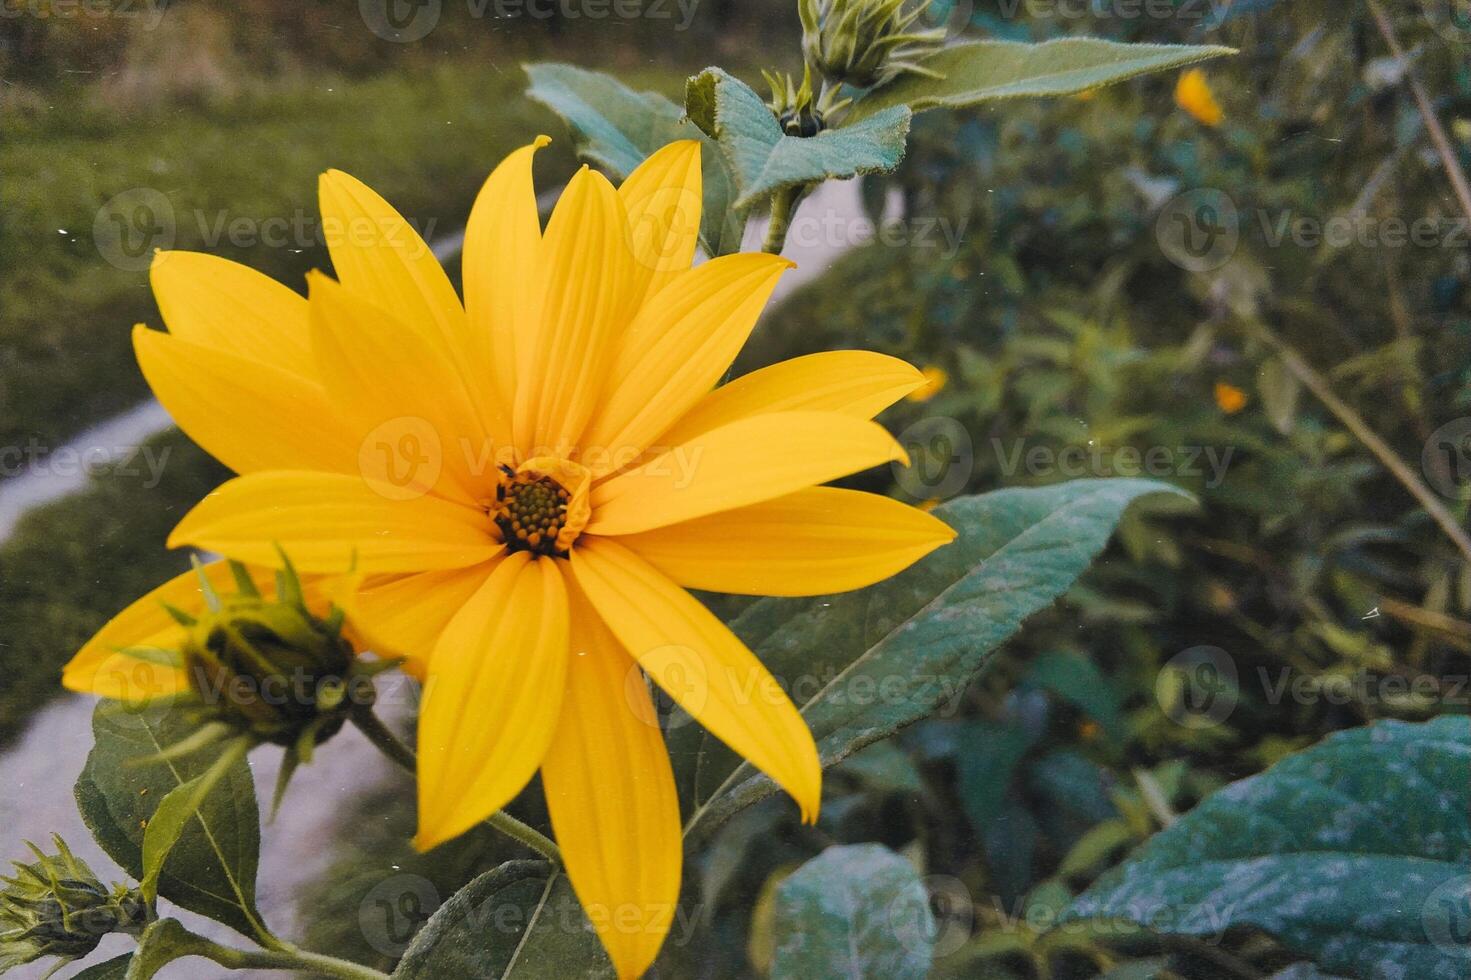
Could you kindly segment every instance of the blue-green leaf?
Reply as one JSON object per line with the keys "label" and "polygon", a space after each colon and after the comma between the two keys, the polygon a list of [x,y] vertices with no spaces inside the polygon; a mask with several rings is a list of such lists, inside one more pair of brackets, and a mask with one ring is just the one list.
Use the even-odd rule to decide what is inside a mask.
{"label": "blue-green leaf", "polygon": [[1340,733],[1210,797],[1087,890],[1068,911],[1065,919],[1102,918],[1126,921],[1168,934],[1215,937],[1231,927],[1259,928],[1328,969],[1361,976],[1449,980],[1466,977],[1471,961],[1466,931],[1471,920],[1471,778],[1471,725],[1465,717],[1446,716],[1421,725],[1389,721]]}
{"label": "blue-green leaf", "polygon": [[833,846],[788,876],[776,889],[773,929],[774,953],[770,976],[774,979],[830,977],[881,977],[887,980],[920,980],[927,975],[932,961],[935,926],[927,892],[912,864],[877,844]]}
{"label": "blue-green leaf", "polygon": [[944,48],[923,60],[924,66],[944,76],[937,78],[908,74],[866,96],[850,110],[848,121],[871,118],[899,106],[908,106],[914,113],[936,108],[958,108],[998,99],[1073,94],[1151,72],[1168,70],[1235,53],[1231,48],[1206,45],[1131,44],[1082,37],[1057,39],[1037,44],[998,40],[969,41]]}
{"label": "blue-green leaf", "polygon": [[863,123],[824,131],[807,138],[785,135],[767,104],[749,86],[718,68],[709,68],[689,81],[686,93],[686,111],[691,121],[719,144],[735,178],[737,193],[735,207],[745,209],[785,188],[894,170],[903,159],[911,111],[901,104],[870,115]]}

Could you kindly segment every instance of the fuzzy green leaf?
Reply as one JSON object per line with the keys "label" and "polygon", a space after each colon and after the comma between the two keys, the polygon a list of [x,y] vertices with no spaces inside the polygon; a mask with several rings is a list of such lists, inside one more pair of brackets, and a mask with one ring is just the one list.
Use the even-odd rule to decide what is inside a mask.
{"label": "fuzzy green leaf", "polygon": [[932,959],[935,925],[925,888],[912,864],[878,844],[833,846],[798,869],[776,888],[775,942],[771,973],[773,979],[830,977],[882,977],[888,980],[918,980],[928,975]]}
{"label": "fuzzy green leaf", "polygon": [[[93,715],[94,745],[74,790],[80,813],[102,849],[134,879],[145,877],[143,854],[146,829],[165,799],[174,789],[204,775],[229,750],[227,745],[212,746],[182,758],[139,765],[134,760],[157,754],[190,734],[191,729],[176,711],[155,707],[135,712],[120,711],[115,704],[103,703]],[[197,811],[198,819],[184,825],[158,877],[158,894],[180,906],[225,924],[247,936],[259,937],[265,929],[254,901],[260,841],[258,809],[249,764],[242,758],[235,760]]]}
{"label": "fuzzy green leaf", "polygon": [[1091,38],[1061,38],[1037,44],[996,40],[980,40],[951,45],[924,59],[922,65],[943,75],[940,79],[910,73],[871,93],[851,108],[848,122],[870,118],[904,105],[916,113],[935,108],[958,108],[1000,99],[1073,94],[1152,72],[1174,69],[1236,52],[1232,48],[1205,45],[1128,44]]}
{"label": "fuzzy green leaf", "polygon": [[393,975],[394,980],[439,980],[446,977],[473,977],[527,980],[612,977],[612,968],[564,875],[540,861],[512,861],[480,875],[437,910],[410,945]]}
{"label": "fuzzy green leaf", "polygon": [[[752,605],[730,624],[795,697],[815,737],[825,766],[833,765],[864,746],[889,736],[958,697],[995,649],[1017,632],[1026,618],[1059,598],[1102,550],[1127,506],[1141,495],[1182,492],[1164,483],[1138,479],[1079,480],[1042,488],[1008,489],[952,501],[934,513],[959,531],[958,539],[894,578],[861,591],[809,599],[764,599]],[[670,733],[675,757],[695,760],[696,773],[683,775],[697,797],[710,793],[729,774],[724,791],[701,808],[692,822],[716,825],[733,813],[774,791],[773,784],[744,763],[735,771],[730,753],[708,739],[692,751],[688,726]]]}
{"label": "fuzzy green leaf", "polygon": [[735,206],[744,210],[785,188],[894,170],[903,159],[911,111],[901,104],[870,115],[863,123],[827,130],[808,138],[785,135],[769,107],[752,88],[718,68],[709,68],[689,80],[686,92],[686,111],[691,121],[719,144],[734,176],[737,189]]}
{"label": "fuzzy green leaf", "polygon": [[633,91],[614,77],[564,64],[541,63],[524,66],[531,83],[526,95],[557,113],[571,130],[577,155],[620,180],[626,178],[647,156],[668,143],[683,139],[700,139],[702,146],[703,190],[701,244],[712,257],[739,250],[746,218],[731,205],[734,190],[724,159],[711,140],[688,122],[679,106],[658,93]]}
{"label": "fuzzy green leaf", "polygon": [[1466,977],[1471,958],[1465,932],[1471,895],[1471,825],[1466,817],[1471,807],[1471,723],[1463,716],[1444,716],[1422,725],[1388,721],[1334,735],[1259,774],[1221,789],[1149,842],[1123,865],[1107,873],[1071,906],[1063,921],[1093,918],[1127,921],[1162,933],[1214,938],[1229,928],[1261,929],[1327,968],[1363,976],[1450,980]]}

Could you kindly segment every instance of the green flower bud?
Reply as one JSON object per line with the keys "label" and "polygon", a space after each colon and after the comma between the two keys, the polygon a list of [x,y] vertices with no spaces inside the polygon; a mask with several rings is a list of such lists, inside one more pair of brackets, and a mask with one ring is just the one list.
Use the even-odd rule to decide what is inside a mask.
{"label": "green flower bud", "polygon": [[186,616],[188,632],[181,651],[183,666],[201,709],[201,721],[215,722],[260,741],[296,747],[304,752],[339,731],[354,706],[371,707],[373,687],[361,670],[352,643],[342,634],[343,618],[339,611],[321,619],[308,610],[293,569],[281,572],[276,599],[264,599],[243,567],[235,566],[239,593],[223,597],[206,593],[209,609],[196,619]]}
{"label": "green flower bud", "polygon": [[790,75],[762,70],[762,74],[770,87],[772,94],[768,104],[787,136],[812,137],[825,128],[827,112],[819,107],[812,91],[810,66],[804,68],[804,77],[801,85],[797,86]]}
{"label": "green flower bud", "polygon": [[106,935],[116,932],[140,933],[148,918],[148,908],[140,894],[119,884],[110,889],[103,886],[83,861],[75,857],[59,836],[53,838],[58,853],[48,856],[33,845],[28,846],[37,859],[34,864],[15,863],[16,873],[13,877],[0,877],[0,972],[46,957],[58,957],[63,963],[89,955]]}
{"label": "green flower bud", "polygon": [[906,14],[904,8],[905,0],[798,0],[803,30],[803,50],[806,61],[829,80],[863,89],[884,84],[903,73],[910,72],[938,77],[938,73],[922,66],[922,59],[940,46],[944,38],[944,29],[913,30],[914,24],[928,6],[929,0],[925,0]]}

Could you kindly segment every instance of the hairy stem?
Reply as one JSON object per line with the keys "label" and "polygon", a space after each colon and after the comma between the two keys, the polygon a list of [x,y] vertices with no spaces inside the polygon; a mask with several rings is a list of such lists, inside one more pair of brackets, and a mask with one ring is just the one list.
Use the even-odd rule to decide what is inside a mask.
{"label": "hairy stem", "polygon": [[[416,772],[416,754],[392,733],[370,709],[353,713],[352,720],[370,742],[394,762],[411,773]],[[527,847],[558,866],[563,863],[557,844],[530,826],[503,811],[498,811],[485,820],[486,824]]]}
{"label": "hairy stem", "polygon": [[809,188],[803,184],[791,187],[783,188],[772,195],[770,220],[764,240],[762,250],[772,254],[780,254],[784,245],[791,222],[797,207]]}
{"label": "hairy stem", "polygon": [[229,969],[237,970],[252,969],[301,971],[315,975],[350,980],[388,980],[388,975],[365,966],[330,956],[292,949],[284,950],[241,950],[197,937],[198,941],[190,945],[191,953],[211,960]]}

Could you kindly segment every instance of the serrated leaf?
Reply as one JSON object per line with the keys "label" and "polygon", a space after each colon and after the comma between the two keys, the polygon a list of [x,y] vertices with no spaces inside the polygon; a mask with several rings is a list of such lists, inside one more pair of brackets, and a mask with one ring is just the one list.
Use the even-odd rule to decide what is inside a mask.
{"label": "serrated leaf", "polygon": [[1036,44],[998,40],[969,41],[946,47],[923,60],[922,64],[944,76],[938,79],[910,73],[868,95],[851,108],[848,121],[868,119],[898,106],[908,106],[914,113],[936,108],[958,108],[1000,99],[1073,94],[1147,73],[1178,68],[1236,52],[1228,47],[1205,45],[1129,44],[1092,38],[1060,38]]}
{"label": "serrated leaf", "polygon": [[133,953],[126,953],[89,967],[74,975],[70,980],[125,980],[130,965],[133,958]]}
{"label": "serrated leaf", "polygon": [[686,111],[690,120],[721,147],[735,180],[737,191],[735,206],[744,210],[785,188],[894,170],[903,159],[909,126],[910,110],[901,104],[873,114],[860,124],[840,126],[806,138],[786,135],[764,101],[749,86],[718,68],[709,68],[689,80],[686,92]]}
{"label": "serrated leaf", "polygon": [[[824,765],[829,766],[956,700],[992,652],[1017,631],[1025,619],[1061,596],[1101,551],[1128,504],[1142,495],[1164,492],[1186,495],[1168,484],[1138,479],[1079,480],[1042,488],[1007,489],[951,501],[934,512],[959,532],[959,538],[891,580],[857,592],[807,599],[764,599],[751,605],[730,625],[796,697],[817,741]],[[690,823],[717,825],[731,814],[774,791],[773,784],[744,763],[727,779],[724,792],[701,808]],[[700,759],[699,790],[704,791],[731,770],[718,749],[690,751],[688,728],[670,733],[676,757],[694,755]]]}
{"label": "serrated leaf", "polygon": [[701,243],[709,256],[723,255],[739,250],[745,224],[745,214],[733,207],[734,187],[723,154],[706,135],[684,118],[684,112],[676,103],[654,92],[635,92],[613,77],[562,63],[541,63],[524,66],[531,83],[526,95],[559,115],[571,130],[577,155],[620,180],[626,178],[649,154],[672,141],[697,138],[702,144],[703,189]]}
{"label": "serrated leaf", "polygon": [[926,890],[912,864],[878,844],[832,846],[784,879],[775,889],[774,952],[770,974],[773,979],[830,977],[882,977],[886,980],[918,980],[928,975],[932,960],[935,925]]}
{"label": "serrated leaf", "polygon": [[501,978],[507,980],[562,980],[613,976],[612,967],[564,874],[539,861],[512,861],[484,873],[450,898],[428,921],[410,945],[393,975],[394,980],[440,980],[447,977]]}
{"label": "serrated leaf", "polygon": [[1466,817],[1471,806],[1471,725],[1465,717],[1447,716],[1420,725],[1387,721],[1335,735],[1213,795],[1147,843],[1123,865],[1107,873],[1071,906],[1063,921],[1100,918],[1132,922],[1163,933],[1214,938],[1230,927],[1249,927],[1265,931],[1328,970],[1373,977],[1403,976],[1426,980],[1465,978],[1471,958],[1465,935],[1471,899],[1471,824]]}
{"label": "serrated leaf", "polygon": [[[177,760],[139,765],[133,761],[156,754],[189,735],[191,728],[175,711],[155,707],[129,714],[104,703],[94,712],[93,729],[95,743],[74,789],[79,811],[101,848],[134,879],[144,878],[143,845],[146,828],[164,798],[174,789],[204,774],[227,750],[227,746],[210,747]],[[249,764],[242,759],[233,764],[179,836],[158,879],[159,895],[182,907],[221,922],[247,936],[259,937],[266,931],[254,902],[260,841],[258,809]]]}

